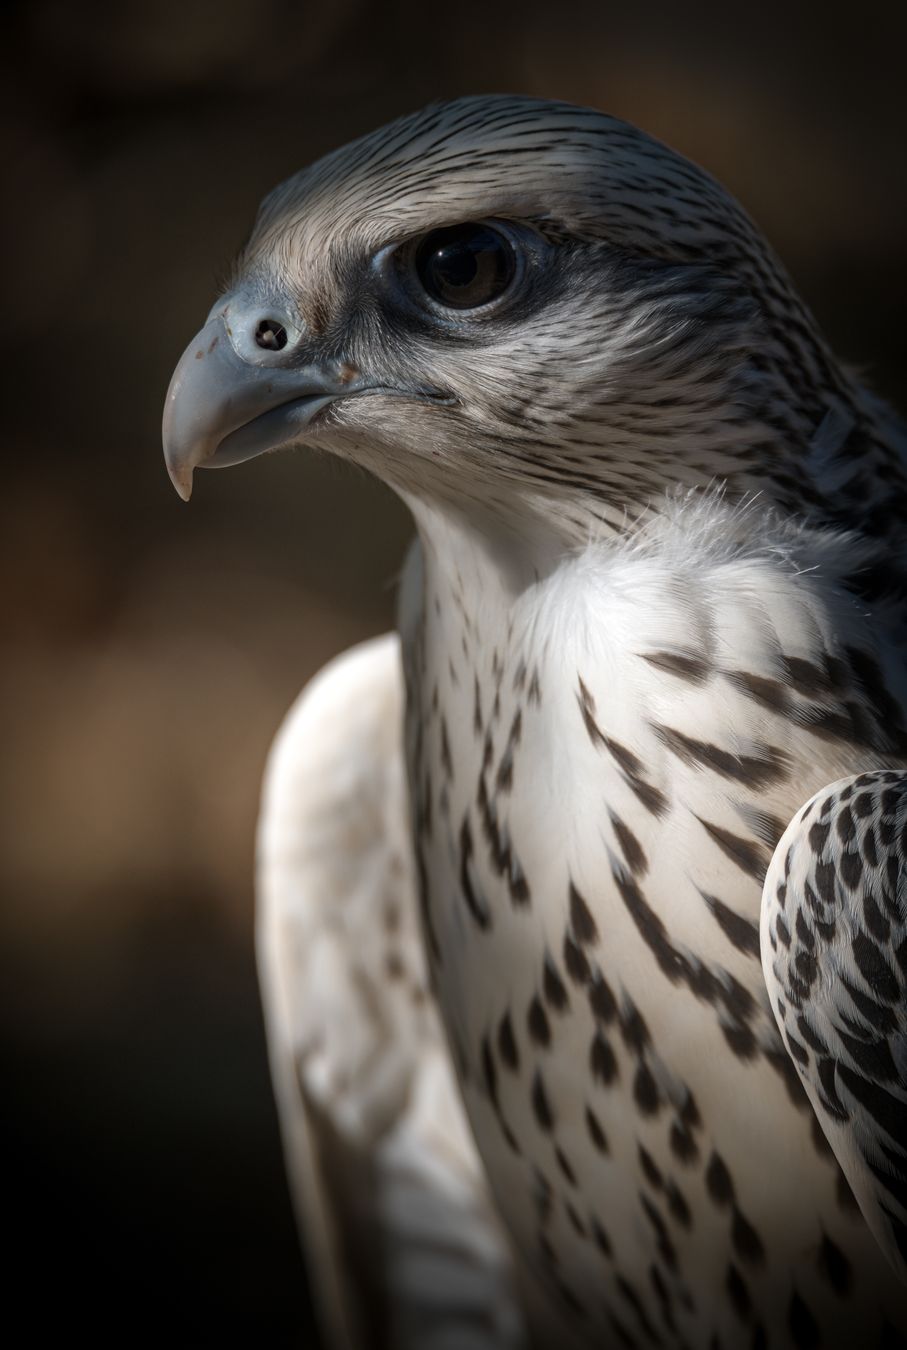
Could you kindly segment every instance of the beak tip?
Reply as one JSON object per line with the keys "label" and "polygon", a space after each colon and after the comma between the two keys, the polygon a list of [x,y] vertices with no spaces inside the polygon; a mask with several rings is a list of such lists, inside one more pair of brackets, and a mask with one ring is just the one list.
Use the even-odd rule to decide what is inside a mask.
{"label": "beak tip", "polygon": [[168,470],[171,481],[176,492],[183,502],[189,502],[192,494],[193,480],[193,471],[191,467],[174,468]]}

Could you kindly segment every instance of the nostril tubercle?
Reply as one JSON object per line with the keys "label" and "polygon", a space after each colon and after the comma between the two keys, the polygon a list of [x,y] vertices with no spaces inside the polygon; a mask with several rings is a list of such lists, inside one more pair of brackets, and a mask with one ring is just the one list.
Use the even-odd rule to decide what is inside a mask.
{"label": "nostril tubercle", "polygon": [[285,327],[277,321],[272,319],[264,319],[259,322],[255,331],[255,342],[258,347],[268,350],[281,350],[287,345],[288,337]]}

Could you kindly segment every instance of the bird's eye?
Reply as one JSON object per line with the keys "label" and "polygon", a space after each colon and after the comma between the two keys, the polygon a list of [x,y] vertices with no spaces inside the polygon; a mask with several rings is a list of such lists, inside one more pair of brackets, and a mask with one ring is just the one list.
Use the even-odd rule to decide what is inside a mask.
{"label": "bird's eye", "polygon": [[422,288],[431,300],[447,308],[465,310],[478,308],[500,298],[512,283],[517,270],[517,261],[511,242],[499,231],[486,223],[467,223],[434,231],[425,236],[417,246],[414,259],[415,271]]}

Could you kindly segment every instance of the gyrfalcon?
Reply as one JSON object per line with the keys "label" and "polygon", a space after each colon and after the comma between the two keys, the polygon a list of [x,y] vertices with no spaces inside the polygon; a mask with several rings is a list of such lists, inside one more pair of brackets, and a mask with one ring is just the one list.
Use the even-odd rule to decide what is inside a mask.
{"label": "gyrfalcon", "polygon": [[179,364],[166,401],[165,452],[176,489],[188,498],[194,469],[237,462],[292,443],[321,448],[374,472],[410,507],[418,535],[401,580],[399,632],[340,657],[304,692],[279,736],[268,771],[260,833],[259,951],[272,1063],[291,1175],[325,1322],[336,1345],[724,1347],[896,1346],[907,1328],[907,549],[907,435],[893,414],[836,360],[779,262],[741,207],[705,172],[633,127],[593,110],[520,97],[472,97],[426,108],[329,155],[267,196],[231,281]]}

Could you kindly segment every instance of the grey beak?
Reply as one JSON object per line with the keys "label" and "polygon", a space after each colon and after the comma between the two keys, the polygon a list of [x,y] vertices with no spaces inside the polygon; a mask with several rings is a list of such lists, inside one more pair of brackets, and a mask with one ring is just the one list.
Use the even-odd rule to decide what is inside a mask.
{"label": "grey beak", "polygon": [[350,367],[339,364],[331,370],[303,362],[302,335],[279,311],[249,304],[236,297],[221,303],[181,358],[168,388],[163,419],[163,446],[168,473],[179,495],[188,502],[195,467],[217,467],[238,463],[296,439],[315,415],[337,397],[361,391],[366,385]]}

